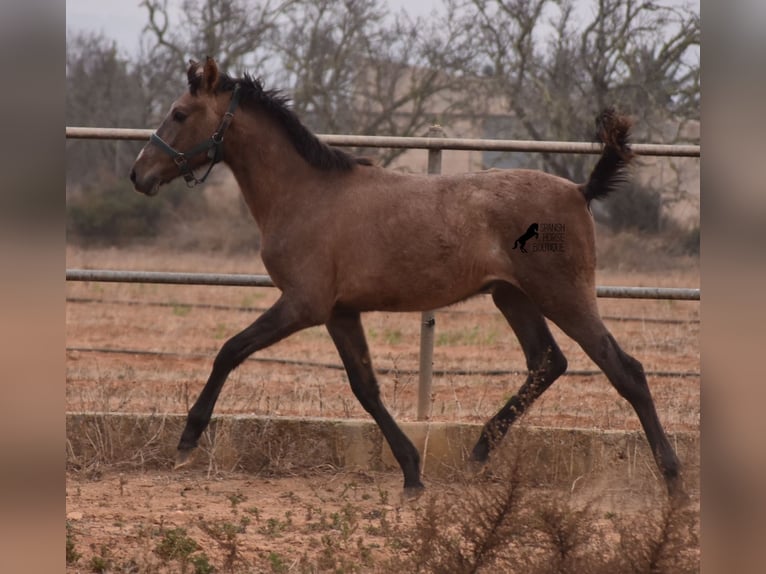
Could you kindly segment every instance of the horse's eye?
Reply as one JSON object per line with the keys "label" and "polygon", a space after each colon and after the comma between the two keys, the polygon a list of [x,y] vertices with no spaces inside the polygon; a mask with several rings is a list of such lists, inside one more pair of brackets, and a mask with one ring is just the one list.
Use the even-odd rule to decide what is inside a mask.
{"label": "horse's eye", "polygon": [[187,118],[187,114],[184,113],[178,110],[175,110],[172,115],[173,120],[177,122],[181,123]]}

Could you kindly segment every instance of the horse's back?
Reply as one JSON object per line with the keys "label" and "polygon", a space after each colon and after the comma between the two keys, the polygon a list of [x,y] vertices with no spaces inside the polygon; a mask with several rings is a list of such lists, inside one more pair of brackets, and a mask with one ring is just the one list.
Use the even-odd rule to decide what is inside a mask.
{"label": "horse's back", "polygon": [[[523,288],[534,288],[535,277],[560,275],[571,278],[577,267],[590,267],[592,262],[592,221],[578,186],[570,181],[535,170],[491,170],[454,175],[430,176],[407,175],[378,170],[379,178],[342,194],[343,202],[337,206],[337,218],[333,227],[335,250],[334,261],[340,299],[354,307],[410,310],[447,305],[476,293],[495,281],[506,281]],[[513,250],[514,242],[534,224],[545,232],[529,241],[524,252]],[[562,230],[554,237],[551,230]]]}

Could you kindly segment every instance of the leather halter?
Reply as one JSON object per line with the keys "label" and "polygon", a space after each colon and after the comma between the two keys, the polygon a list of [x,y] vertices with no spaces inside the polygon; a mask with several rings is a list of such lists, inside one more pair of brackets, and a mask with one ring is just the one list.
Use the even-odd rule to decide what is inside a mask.
{"label": "leather halter", "polygon": [[[231,122],[239,100],[240,84],[235,84],[229,106],[217,130],[211,137],[197,145],[187,152],[179,152],[166,142],[155,132],[151,135],[150,140],[171,157],[178,167],[181,174],[184,178],[188,187],[193,187],[207,179],[214,165],[223,159],[223,142],[224,134]],[[211,162],[206,172],[201,178],[197,178],[188,163],[188,159],[203,153],[205,153]]]}

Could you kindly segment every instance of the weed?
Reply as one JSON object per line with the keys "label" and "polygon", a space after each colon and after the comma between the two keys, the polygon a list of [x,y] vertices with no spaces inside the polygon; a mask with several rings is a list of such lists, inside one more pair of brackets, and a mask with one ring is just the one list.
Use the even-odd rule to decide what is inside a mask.
{"label": "weed", "polygon": [[225,553],[224,562],[224,568],[231,570],[237,560],[242,560],[239,553],[240,545],[239,535],[245,532],[246,527],[249,523],[249,519],[242,517],[239,525],[228,522],[217,523],[202,521],[199,526],[203,531],[216,541]]}
{"label": "weed", "polygon": [[270,552],[268,556],[269,563],[272,571],[276,574],[281,574],[285,573],[289,571],[289,567],[286,563],[283,557],[279,554],[275,552]]}
{"label": "weed", "polygon": [[98,553],[93,555],[89,563],[90,571],[98,574],[104,573],[110,570],[113,564],[110,554],[109,547],[105,545],[101,545]]}
{"label": "weed", "polygon": [[692,550],[699,544],[693,528],[694,520],[693,513],[676,502],[666,502],[658,511],[645,513],[641,520],[628,520],[618,517],[615,522],[616,528],[620,535],[620,541],[612,567],[616,570],[638,574],[661,572],[688,573],[699,571],[699,556]]}
{"label": "weed", "polygon": [[76,563],[79,559],[81,555],[76,551],[75,546],[75,542],[76,542],[74,533],[73,528],[70,522],[66,520],[66,564],[72,564]]}
{"label": "weed", "polygon": [[174,316],[185,317],[190,314],[192,308],[190,305],[178,303],[174,303],[172,307],[172,312]]}
{"label": "weed", "polygon": [[259,529],[261,533],[271,537],[281,537],[283,532],[291,526],[291,521],[288,516],[288,521],[283,522],[276,518],[269,518],[264,526]]}
{"label": "weed", "polygon": [[599,540],[594,522],[597,515],[588,506],[579,509],[572,506],[571,501],[561,496],[546,495],[532,504],[531,519],[533,538],[539,542],[543,550],[539,557],[545,568],[561,574],[575,573],[588,570],[586,549],[597,545]]}
{"label": "weed", "polygon": [[386,329],[383,334],[383,338],[386,343],[390,345],[397,345],[401,343],[403,338],[403,335],[401,329]]}
{"label": "weed", "polygon": [[229,336],[232,330],[229,326],[223,323],[218,323],[215,328],[212,335],[214,339],[219,340],[226,338]]}
{"label": "weed", "polygon": [[208,556],[203,552],[201,554],[195,555],[190,558],[190,562],[194,568],[193,574],[210,574],[216,569],[210,564]]}
{"label": "weed", "polygon": [[236,511],[238,505],[243,502],[247,500],[247,496],[240,492],[236,492],[236,493],[227,495],[227,498],[230,502],[232,506],[232,509]]}
{"label": "weed", "polygon": [[284,498],[288,500],[293,504],[297,504],[300,500],[298,496],[292,491],[289,491],[280,496],[280,498]]}
{"label": "weed", "polygon": [[442,331],[437,335],[435,344],[438,346],[453,346],[464,345],[468,346],[487,345],[492,345],[496,343],[498,338],[498,332],[494,330],[484,333],[482,328],[475,324],[472,328],[466,329]]}
{"label": "weed", "polygon": [[242,297],[240,304],[240,306],[244,308],[248,308],[253,307],[256,300],[262,299],[265,297],[265,293],[262,291],[253,291]]}
{"label": "weed", "polygon": [[203,552],[194,554],[199,548],[198,543],[187,535],[187,531],[183,528],[178,527],[171,529],[161,529],[162,538],[155,548],[155,553],[165,561],[170,561],[177,560],[180,565],[180,571],[183,573],[187,571],[188,565],[193,566],[193,574],[210,574],[214,569],[210,563],[207,555]]}
{"label": "weed", "polygon": [[596,508],[595,500],[584,504],[564,495],[554,495],[527,487],[518,459],[502,463],[491,483],[462,486],[460,492],[428,498],[416,516],[414,525],[406,528],[396,527],[386,537],[386,546],[395,553],[385,567],[410,572],[440,572],[451,574],[485,571],[516,571],[557,574],[629,572],[634,574],[696,572],[700,566],[694,511],[658,501],[653,502],[660,510],[631,513],[608,513],[613,528],[604,525],[604,512]]}
{"label": "weed", "polygon": [[333,515],[334,519],[335,528],[341,532],[344,540],[348,540],[358,527],[358,517],[356,508],[350,503],[346,503],[339,514]]}
{"label": "weed", "polygon": [[327,535],[323,535],[321,539],[322,545],[322,550],[318,558],[317,565],[321,571],[325,571],[342,572],[343,570],[339,562],[343,561],[340,550],[337,546],[335,539]]}
{"label": "weed", "polygon": [[189,537],[185,529],[179,528],[164,530],[161,540],[155,548],[155,553],[165,560],[178,560],[184,563],[188,561],[192,553],[196,551],[199,547],[196,541]]}

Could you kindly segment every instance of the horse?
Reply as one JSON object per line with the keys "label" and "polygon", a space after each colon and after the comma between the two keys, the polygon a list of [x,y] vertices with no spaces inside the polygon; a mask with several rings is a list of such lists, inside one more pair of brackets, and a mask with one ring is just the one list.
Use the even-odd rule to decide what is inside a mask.
{"label": "horse", "polygon": [[[260,230],[262,260],[281,296],[247,328],[227,340],[216,354],[208,380],[189,412],[177,449],[176,465],[186,464],[210,420],[217,399],[229,374],[252,354],[308,327],[324,325],[337,349],[354,395],[379,427],[401,469],[406,493],[417,495],[422,489],[419,453],[383,404],[360,317],[366,311],[407,312],[439,309],[487,292],[518,338],[529,373],[515,395],[484,425],[470,456],[484,464],[512,424],[567,368],[567,360],[549,331],[547,319],[576,341],[635,410],[670,495],[680,491],[680,464],[660,422],[641,363],[623,351],[598,314],[595,283],[595,235],[590,203],[617,190],[627,180],[633,153],[629,145],[630,119],[609,107],[597,116],[597,138],[603,149],[586,183],[578,183],[541,171],[524,169],[490,170],[452,175],[407,174],[388,169],[321,142],[300,120],[281,91],[264,89],[262,81],[246,73],[237,78],[225,74],[209,56],[202,64],[191,60],[187,71],[188,89],[176,101],[137,157],[129,175],[136,191],[150,196],[180,175],[192,186],[204,180],[218,161],[228,165]],[[530,221],[564,230],[565,249],[523,253],[513,250],[515,239],[529,229]],[[208,167],[201,179],[194,171]]]}

